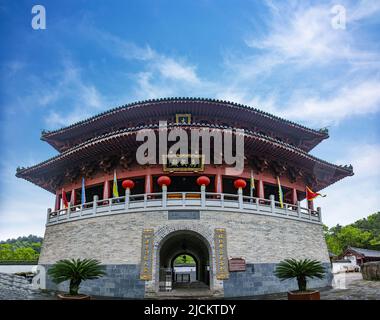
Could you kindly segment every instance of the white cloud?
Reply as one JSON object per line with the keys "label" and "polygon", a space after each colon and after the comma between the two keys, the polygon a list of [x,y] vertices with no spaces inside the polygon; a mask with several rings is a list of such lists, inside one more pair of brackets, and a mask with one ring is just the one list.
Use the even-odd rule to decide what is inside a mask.
{"label": "white cloud", "polygon": [[[269,19],[263,22],[269,30],[262,36],[254,30],[247,36],[245,42],[251,50],[243,54],[230,52],[225,55],[225,66],[230,82],[225,86],[226,80],[218,85],[221,95],[236,97],[238,102],[252,105],[269,112],[314,126],[330,125],[351,117],[377,113],[380,108],[380,56],[370,41],[363,42],[364,31],[360,29],[362,23],[380,12],[380,6],[372,1],[350,2],[343,1],[348,21],[345,30],[333,29],[331,23],[331,9],[336,3],[332,2],[321,4],[310,3],[303,1],[293,1],[289,3],[266,1],[269,12]],[[268,89],[269,83],[273,83],[273,87]],[[265,85],[265,90],[260,90]]]}
{"label": "white cloud", "polygon": [[[10,238],[14,238],[23,235],[33,234],[43,236],[46,219],[46,209],[54,204],[54,196],[46,191],[37,187],[29,182],[15,177],[15,161],[4,162],[2,159],[0,173],[1,181],[0,192],[1,190],[0,201],[0,240],[4,240]],[[35,160],[29,159],[25,164],[35,164]],[[18,193],[15,196],[14,192]]]}
{"label": "white cloud", "polygon": [[193,66],[187,65],[178,61],[177,61],[172,58],[162,57],[156,61],[154,65],[159,71],[161,75],[165,78],[167,78],[175,80],[179,80],[192,83],[197,83],[200,81],[195,71],[195,67]]}
{"label": "white cloud", "polygon": [[380,154],[380,144],[374,145],[356,141],[356,145],[360,145],[360,149],[357,147],[349,147],[345,154],[344,158],[338,160],[337,163],[352,163],[355,175],[344,179],[323,190],[323,193],[327,193],[327,198],[318,198],[315,202],[316,205],[322,207],[322,214],[323,222],[331,227],[337,224],[346,225],[380,210],[380,206],[378,200],[380,192],[380,164],[379,160]]}
{"label": "white cloud", "polygon": [[[336,161],[337,164],[342,163],[352,163],[354,166],[355,176],[361,179],[365,179],[370,178],[375,180],[380,186],[380,145],[377,145],[362,143],[356,141],[354,146],[349,148],[346,152],[346,156],[342,159]],[[356,146],[360,144],[360,149]]]}
{"label": "white cloud", "polygon": [[348,13],[347,19],[350,21],[356,21],[364,19],[372,16],[380,11],[380,3],[379,1],[369,0],[361,0],[356,3],[351,9]]}
{"label": "white cloud", "polygon": [[356,85],[351,83],[338,89],[329,97],[325,97],[320,94],[314,97],[302,95],[298,95],[295,92],[292,97],[282,110],[278,110],[278,113],[284,117],[296,120],[303,120],[309,123],[317,123],[321,125],[330,124],[352,116],[370,114],[380,111],[380,81],[374,80],[363,80]]}
{"label": "white cloud", "polygon": [[[94,85],[83,80],[79,69],[74,66],[71,61],[65,61],[63,71],[59,74],[58,79],[56,84],[48,89],[42,90],[39,96],[39,100],[42,105],[50,107],[50,111],[46,117],[45,120],[49,129],[65,126],[86,118],[94,114],[107,107],[107,98],[101,94]],[[59,109],[56,107],[60,105],[63,106]],[[71,107],[67,107],[68,103]]]}
{"label": "white cloud", "polygon": [[[350,30],[334,29],[331,24],[331,20],[335,16],[331,13],[331,9],[335,3],[311,6],[301,2],[296,1],[289,5],[289,3],[276,3],[270,2],[271,19],[268,24],[269,31],[263,38],[258,39],[256,35],[247,38],[246,43],[249,47],[256,49],[264,50],[267,54],[266,60],[272,63],[272,68],[279,63],[303,65],[335,63],[341,60],[351,63],[376,59],[378,60],[379,56],[376,52],[363,51],[356,47],[355,34]],[[375,13],[379,10],[379,5],[366,6],[366,1],[360,3],[355,7],[349,4],[345,4],[346,11],[348,16],[348,24],[352,21],[358,21]],[[262,55],[258,61],[262,61]]]}
{"label": "white cloud", "polygon": [[127,41],[117,36],[107,32],[105,32],[95,28],[90,28],[86,25],[84,32],[86,36],[99,43],[99,45],[112,54],[123,58],[127,60],[133,59],[134,60],[148,61],[154,59],[158,54],[148,45],[143,46],[139,46],[133,42]]}

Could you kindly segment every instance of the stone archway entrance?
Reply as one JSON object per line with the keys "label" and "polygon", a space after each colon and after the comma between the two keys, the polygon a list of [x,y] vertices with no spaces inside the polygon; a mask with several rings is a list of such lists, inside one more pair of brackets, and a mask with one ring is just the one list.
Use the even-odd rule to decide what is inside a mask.
{"label": "stone archway entrance", "polygon": [[[195,289],[196,290],[208,290],[210,286],[210,275],[211,251],[208,242],[203,236],[196,232],[188,230],[181,230],[172,232],[162,239],[158,253],[159,263],[159,273],[160,291]],[[192,257],[195,263],[188,267],[181,270],[173,264],[178,256],[188,256]]]}

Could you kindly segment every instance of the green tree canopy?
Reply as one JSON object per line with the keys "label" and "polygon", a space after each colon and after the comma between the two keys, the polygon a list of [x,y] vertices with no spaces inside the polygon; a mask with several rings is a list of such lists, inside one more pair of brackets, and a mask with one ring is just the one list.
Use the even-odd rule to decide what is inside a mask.
{"label": "green tree canopy", "polygon": [[329,250],[335,254],[340,255],[346,247],[350,246],[363,248],[376,250],[380,250],[380,212],[378,212],[346,226],[340,226],[339,224],[334,227],[330,228],[326,226],[323,227],[325,234],[326,242]]}
{"label": "green tree canopy", "polygon": [[39,255],[41,248],[43,238],[33,235],[28,235],[30,236],[25,236],[14,239],[9,239],[4,241],[0,241],[0,261],[22,260],[23,261],[34,261],[38,260]]}

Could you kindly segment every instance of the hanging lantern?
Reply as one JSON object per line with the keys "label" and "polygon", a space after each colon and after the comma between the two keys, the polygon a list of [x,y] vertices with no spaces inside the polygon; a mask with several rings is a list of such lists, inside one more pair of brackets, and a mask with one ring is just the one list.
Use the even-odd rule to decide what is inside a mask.
{"label": "hanging lantern", "polygon": [[210,183],[210,179],[206,176],[201,176],[197,178],[197,184],[200,186],[208,186]]}
{"label": "hanging lantern", "polygon": [[125,189],[131,189],[133,188],[135,184],[133,180],[127,179],[128,180],[124,180],[122,183],[122,187]]}
{"label": "hanging lantern", "polygon": [[161,187],[165,185],[165,186],[169,186],[171,184],[171,180],[170,177],[166,176],[162,176],[158,178],[157,181],[157,182]]}
{"label": "hanging lantern", "polygon": [[234,187],[238,189],[240,188],[244,189],[245,188],[247,183],[246,182],[246,181],[242,179],[238,179],[234,181]]}

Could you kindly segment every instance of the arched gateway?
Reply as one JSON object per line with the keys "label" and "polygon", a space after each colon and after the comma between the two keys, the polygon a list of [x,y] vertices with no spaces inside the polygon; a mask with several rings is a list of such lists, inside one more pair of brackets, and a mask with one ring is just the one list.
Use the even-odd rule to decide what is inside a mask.
{"label": "arched gateway", "polygon": [[[164,238],[159,245],[157,252],[159,271],[159,277],[155,277],[158,278],[161,290],[166,287],[166,281],[169,280],[170,288],[184,288],[188,287],[197,288],[208,288],[210,281],[210,262],[212,265],[212,251],[210,243],[202,236],[194,231],[180,230],[171,233]],[[194,260],[196,265],[195,267],[195,271],[189,270],[182,272],[174,267],[174,260],[180,255],[190,255]],[[195,273],[195,277],[191,277],[193,272]],[[186,266],[182,268],[186,270]]]}
{"label": "arched gateway", "polygon": [[[154,255],[153,253],[154,267],[152,280],[147,284],[146,289],[147,295],[154,296],[160,292],[164,292],[167,290],[165,282],[170,282],[171,289],[182,288],[207,289],[215,295],[219,295],[222,288],[221,282],[217,280],[215,272],[215,247],[213,234],[213,230],[205,226],[198,223],[190,223],[176,223],[164,226],[160,228],[155,232],[154,245]],[[173,266],[173,262],[176,257],[183,254],[191,255],[196,263],[195,278],[185,285],[179,281]]]}
{"label": "arched gateway", "polygon": [[[316,192],[354,173],[352,167],[332,164],[311,155],[309,151],[329,136],[326,129],[315,130],[246,106],[220,100],[193,98],[170,98],[131,103],[55,131],[44,131],[41,138],[57,150],[58,154],[52,158],[28,168],[18,168],[16,176],[30,181],[55,195],[55,206],[47,211],[46,229],[39,265],[48,268],[58,260],[69,258],[96,258],[105,266],[107,275],[101,279],[83,282],[82,292],[97,295],[135,298],[152,297],[164,290],[191,288],[191,284],[208,289],[213,296],[237,297],[287,291],[296,287],[296,282],[281,282],[272,274],[277,264],[285,258],[307,258],[319,260],[325,265],[328,276],[321,280],[310,282],[310,287],[322,287],[329,284],[330,267],[328,251],[323,235],[321,209],[313,207],[313,201],[306,201],[306,186]],[[170,151],[177,139],[160,139],[178,131],[194,142],[193,132],[207,132],[215,143],[211,147],[209,141],[200,139],[197,152],[184,148],[179,155]],[[234,141],[229,160],[244,144],[244,154],[240,154],[243,166],[242,170],[231,170],[230,162],[225,157],[225,142]],[[139,152],[143,139],[138,138],[142,132],[149,132],[150,136],[159,138],[160,142],[147,151]],[[180,255],[188,255],[195,264],[178,269],[173,261]],[[46,282],[47,289],[56,288],[48,276]],[[222,162],[216,143],[223,144]],[[148,162],[140,163],[137,154],[147,157]],[[166,142],[168,147],[163,153],[159,150]],[[190,279],[188,287],[183,283]]]}

